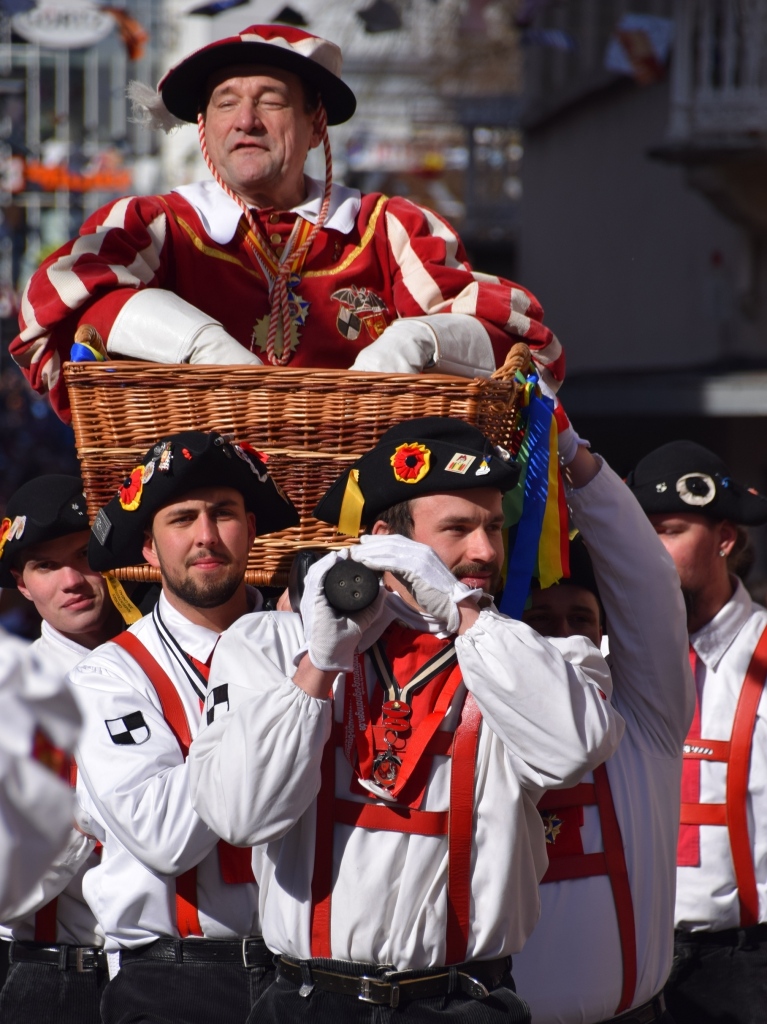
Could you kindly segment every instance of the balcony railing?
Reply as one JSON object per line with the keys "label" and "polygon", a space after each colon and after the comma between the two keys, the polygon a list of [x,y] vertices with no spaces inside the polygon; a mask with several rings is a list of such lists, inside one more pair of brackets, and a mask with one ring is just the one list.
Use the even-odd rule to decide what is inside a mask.
{"label": "balcony railing", "polygon": [[675,9],[676,25],[670,116],[668,135],[671,142],[743,141],[743,136],[767,135],[767,4],[762,0],[677,0]]}

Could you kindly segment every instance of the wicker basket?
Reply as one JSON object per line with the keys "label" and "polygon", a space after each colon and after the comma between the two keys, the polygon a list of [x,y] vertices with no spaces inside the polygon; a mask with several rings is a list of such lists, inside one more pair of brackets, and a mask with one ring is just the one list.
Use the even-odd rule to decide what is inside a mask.
{"label": "wicker basket", "polygon": [[[62,367],[71,402],[73,427],[91,518],[114,495],[117,482],[137,464],[151,445],[162,435],[185,429],[216,430],[250,442],[269,455],[269,471],[293,500],[301,515],[301,526],[257,539],[249,561],[247,581],[256,585],[285,586],[294,554],[302,548],[346,546],[350,541],[332,527],[311,518],[317,501],[347,465],[372,446],[392,423],[426,415],[454,416],[476,425],[496,443],[511,448],[516,424],[519,387],[511,378],[511,361],[498,373],[510,379],[484,380],[432,375],[389,375],[332,370],[254,367],[174,366],[126,361],[103,363],[67,363]],[[160,578],[156,571],[145,565],[117,571],[122,579],[147,581]],[[525,363],[524,354],[517,352],[516,363]]]}

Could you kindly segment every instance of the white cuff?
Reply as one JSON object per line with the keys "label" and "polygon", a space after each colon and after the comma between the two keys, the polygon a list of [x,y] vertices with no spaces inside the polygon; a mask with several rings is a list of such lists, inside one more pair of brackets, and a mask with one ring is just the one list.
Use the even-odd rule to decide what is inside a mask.
{"label": "white cuff", "polygon": [[437,314],[421,318],[433,330],[436,341],[436,352],[432,369],[440,373],[468,377],[488,377],[495,371],[496,365],[491,341],[486,329],[478,319],[467,314],[449,313],[451,314]]}
{"label": "white cuff", "polygon": [[155,288],[140,290],[126,302],[117,316],[110,331],[107,346],[108,354],[161,363],[261,364],[261,360],[228,334],[220,323],[171,291]]}

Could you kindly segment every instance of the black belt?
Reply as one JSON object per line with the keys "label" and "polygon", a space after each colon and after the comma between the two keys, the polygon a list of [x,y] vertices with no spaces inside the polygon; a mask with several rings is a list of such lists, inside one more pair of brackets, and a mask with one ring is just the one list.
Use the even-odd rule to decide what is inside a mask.
{"label": "black belt", "polygon": [[695,945],[743,946],[767,941],[767,922],[745,928],[734,928],[715,931],[695,931],[675,930],[675,941]]}
{"label": "black belt", "polygon": [[475,999],[484,999],[497,987],[510,970],[512,960],[508,957],[491,961],[473,961],[452,966],[410,971],[397,971],[392,968],[379,965],[323,960],[298,961],[281,956],[277,963],[277,975],[300,985],[299,994],[308,998],[313,988],[356,997],[363,1002],[394,1007],[413,1000],[441,996],[456,992],[465,994]]}
{"label": "black belt", "polygon": [[660,994],[651,1000],[637,1007],[631,1009],[617,1016],[612,1017],[600,1024],[649,1024],[661,1020],[666,1009],[664,996]]}
{"label": "black belt", "polygon": [[274,966],[273,954],[269,951],[261,937],[251,937],[240,940],[182,939],[161,938],[139,948],[122,950],[120,954],[121,964],[135,960],[156,960],[172,964],[188,963],[229,964],[238,963],[248,968]]}
{"label": "black belt", "polygon": [[104,949],[93,946],[77,946],[66,944],[50,944],[35,942],[14,941],[10,942],[9,963],[34,963],[51,965],[63,971],[73,968],[78,974],[86,971],[107,969]]}

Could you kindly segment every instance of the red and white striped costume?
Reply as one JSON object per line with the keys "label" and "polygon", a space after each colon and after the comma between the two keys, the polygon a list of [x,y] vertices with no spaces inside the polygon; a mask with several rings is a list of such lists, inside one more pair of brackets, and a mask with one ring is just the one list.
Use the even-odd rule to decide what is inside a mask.
{"label": "red and white striped costume", "polygon": [[[19,334],[9,349],[36,391],[50,391],[52,405],[62,419],[69,419],[68,398],[60,377],[60,364],[68,358],[75,330],[82,323],[92,324],[107,342],[113,322],[125,303],[142,288],[161,288],[174,292],[222,324],[242,345],[250,349],[255,324],[270,313],[267,283],[247,241],[247,222],[240,208],[213,180],[177,189],[168,195],[120,198],[97,211],[83,226],[79,235],[47,259],[29,281],[22,299]],[[542,321],[542,308],[529,292],[512,282],[472,271],[457,233],[436,214],[405,199],[360,193],[334,184],[328,216],[304,260],[294,291],[309,306],[290,365],[344,368],[396,318],[460,312],[477,318],[487,330],[498,364],[512,343],[523,338],[555,388],[564,373],[564,355],[558,341]],[[307,178],[308,196],[294,211],[255,210],[254,215],[280,254],[299,216],[312,225],[320,211],[322,185]],[[333,296],[347,291],[346,300]]]}

